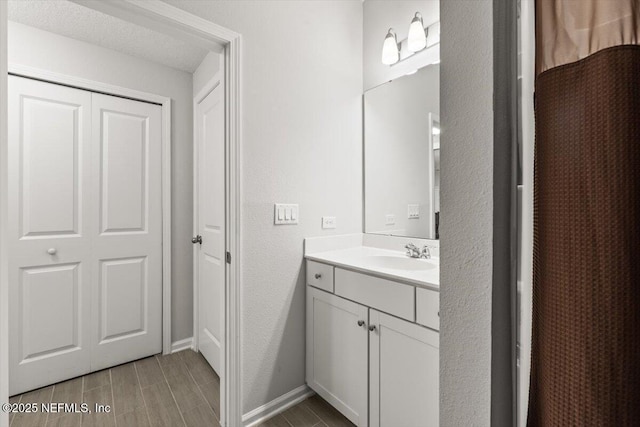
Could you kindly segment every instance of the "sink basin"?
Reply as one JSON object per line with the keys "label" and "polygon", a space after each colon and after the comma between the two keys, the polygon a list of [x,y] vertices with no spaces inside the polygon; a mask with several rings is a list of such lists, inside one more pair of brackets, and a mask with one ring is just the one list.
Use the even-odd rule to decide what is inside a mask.
{"label": "sink basin", "polygon": [[433,261],[422,259],[395,257],[397,256],[385,256],[382,255],[378,256],[368,256],[367,259],[372,266],[382,268],[399,270],[420,271],[435,269],[436,267]]}

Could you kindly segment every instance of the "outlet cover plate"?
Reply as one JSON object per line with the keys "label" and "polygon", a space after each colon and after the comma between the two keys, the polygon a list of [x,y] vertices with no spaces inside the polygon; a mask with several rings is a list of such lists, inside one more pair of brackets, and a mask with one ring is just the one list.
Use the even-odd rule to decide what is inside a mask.
{"label": "outlet cover plate", "polygon": [[322,217],[322,229],[335,229],[336,227],[336,217]]}

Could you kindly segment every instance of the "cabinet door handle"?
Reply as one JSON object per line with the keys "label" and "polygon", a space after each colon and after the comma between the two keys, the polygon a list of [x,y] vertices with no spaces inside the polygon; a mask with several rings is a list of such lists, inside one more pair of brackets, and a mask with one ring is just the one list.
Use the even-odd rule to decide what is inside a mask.
{"label": "cabinet door handle", "polygon": [[314,279],[319,279],[323,276],[319,273],[316,273],[314,277],[316,278]]}
{"label": "cabinet door handle", "polygon": [[370,329],[368,330],[372,332],[375,331],[377,329],[375,325],[369,325],[368,329]]}
{"label": "cabinet door handle", "polygon": [[360,327],[364,326],[365,322],[366,321],[360,320],[359,319],[357,323],[359,327]]}

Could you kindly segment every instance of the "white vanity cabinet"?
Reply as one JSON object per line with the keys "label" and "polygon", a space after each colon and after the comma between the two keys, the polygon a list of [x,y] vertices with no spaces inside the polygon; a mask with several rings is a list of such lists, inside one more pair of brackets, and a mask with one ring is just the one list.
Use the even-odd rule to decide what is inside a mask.
{"label": "white vanity cabinet", "polygon": [[[362,427],[423,427],[438,426],[439,384],[439,333],[416,322],[416,290],[414,286],[375,277],[307,260],[307,354],[306,379],[309,386],[355,424]],[[326,286],[313,280],[319,270],[325,276],[333,277],[335,293],[325,290]],[[327,267],[334,269],[333,275],[327,271]]]}
{"label": "white vanity cabinet", "polygon": [[369,426],[374,427],[392,427],[396,426],[417,427],[437,427],[439,422],[439,333],[426,328],[371,309],[369,315],[370,327],[376,327],[369,335],[369,379],[370,401]]}
{"label": "white vanity cabinet", "polygon": [[355,424],[359,426],[367,426],[368,364],[368,308],[312,287],[307,287],[307,328],[306,377],[308,385]]}

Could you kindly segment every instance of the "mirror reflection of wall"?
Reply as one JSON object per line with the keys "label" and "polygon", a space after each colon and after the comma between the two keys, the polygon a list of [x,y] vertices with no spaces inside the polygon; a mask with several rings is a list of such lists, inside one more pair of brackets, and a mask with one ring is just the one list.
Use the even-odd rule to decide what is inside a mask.
{"label": "mirror reflection of wall", "polygon": [[433,239],[439,238],[437,232],[439,205],[439,146],[440,142],[439,95],[439,65],[435,64],[423,68],[412,74],[404,76],[376,87],[366,92],[364,96],[364,141],[365,223],[365,233],[371,233]]}

